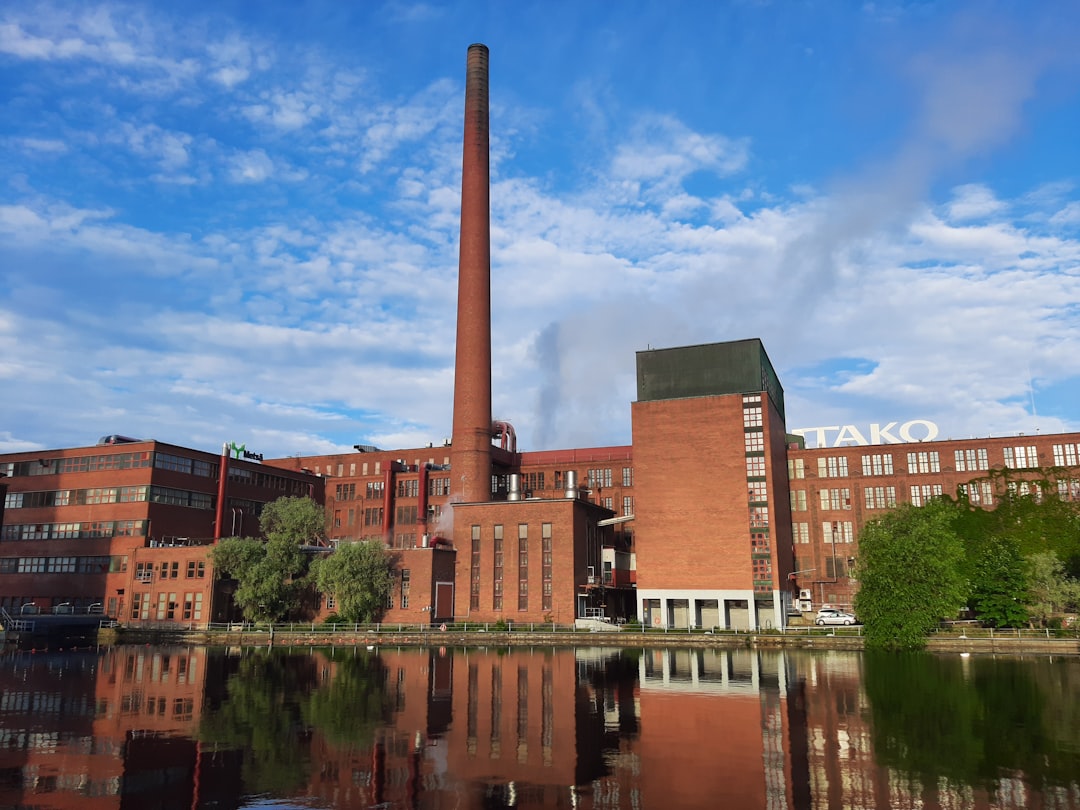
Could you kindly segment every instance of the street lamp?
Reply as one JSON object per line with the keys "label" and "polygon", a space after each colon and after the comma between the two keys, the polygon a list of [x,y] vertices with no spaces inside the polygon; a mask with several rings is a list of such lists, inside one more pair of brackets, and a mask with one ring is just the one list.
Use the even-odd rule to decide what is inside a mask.
{"label": "street lamp", "polygon": [[95,612],[95,609],[99,609],[103,606],[101,602],[93,603],[87,607],[87,614],[91,614]]}
{"label": "street lamp", "polygon": [[72,606],[70,602],[66,602],[53,606],[53,614],[64,614],[73,612],[72,610]]}
{"label": "street lamp", "polygon": [[20,614],[23,615],[27,612],[27,608],[31,608],[31,613],[37,613],[37,607],[35,603],[31,602],[29,603],[25,603],[21,606],[20,610]]}

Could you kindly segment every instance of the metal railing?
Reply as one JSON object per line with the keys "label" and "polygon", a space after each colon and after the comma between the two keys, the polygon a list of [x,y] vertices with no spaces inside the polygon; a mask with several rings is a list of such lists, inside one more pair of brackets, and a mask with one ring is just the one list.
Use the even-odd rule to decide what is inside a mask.
{"label": "metal railing", "polygon": [[28,620],[14,617],[9,614],[6,609],[0,607],[0,621],[5,631],[16,632],[33,632],[36,623],[32,620]]}

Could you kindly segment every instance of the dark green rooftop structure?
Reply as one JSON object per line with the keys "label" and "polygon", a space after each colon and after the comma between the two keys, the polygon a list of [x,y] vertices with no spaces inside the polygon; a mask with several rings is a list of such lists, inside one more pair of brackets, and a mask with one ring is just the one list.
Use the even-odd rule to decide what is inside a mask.
{"label": "dark green rooftop structure", "polygon": [[636,352],[638,402],[734,394],[766,392],[782,419],[785,413],[782,386],[760,338]]}

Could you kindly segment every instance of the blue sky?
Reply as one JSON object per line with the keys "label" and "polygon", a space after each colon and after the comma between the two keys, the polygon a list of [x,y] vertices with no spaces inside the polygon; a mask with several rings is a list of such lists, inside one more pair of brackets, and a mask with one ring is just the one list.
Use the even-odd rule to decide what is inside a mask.
{"label": "blue sky", "polygon": [[396,449],[440,442],[450,434],[464,69],[467,45],[481,41],[491,49],[493,416],[513,422],[524,450],[629,443],[636,350],[761,337],[785,387],[789,428],[933,421],[944,438],[1080,429],[1080,6],[1075,3],[635,2],[218,2],[212,3],[23,3],[0,6],[0,451],[83,445],[112,432],[214,450],[231,440],[270,456],[330,452],[361,443]]}

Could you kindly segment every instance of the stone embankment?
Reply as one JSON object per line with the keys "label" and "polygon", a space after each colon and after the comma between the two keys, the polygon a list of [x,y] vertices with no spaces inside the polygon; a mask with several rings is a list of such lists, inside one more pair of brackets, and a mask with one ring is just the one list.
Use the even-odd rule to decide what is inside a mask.
{"label": "stone embankment", "polygon": [[[865,638],[851,629],[848,633],[766,632],[638,632],[627,630],[611,632],[584,632],[528,630],[449,630],[411,628],[379,630],[332,631],[295,626],[289,629],[276,628],[205,630],[180,630],[160,628],[149,630],[118,628],[102,631],[98,642],[106,644],[140,643],[200,645],[238,647],[338,647],[361,646],[372,648],[410,646],[441,647],[591,647],[732,649],[736,648],[862,651]],[[978,635],[955,633],[937,634],[928,639],[927,651],[966,654],[1053,655],[1080,656],[1080,637],[1060,637],[1040,631],[979,631]]]}

